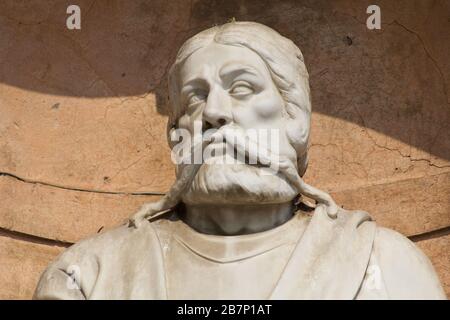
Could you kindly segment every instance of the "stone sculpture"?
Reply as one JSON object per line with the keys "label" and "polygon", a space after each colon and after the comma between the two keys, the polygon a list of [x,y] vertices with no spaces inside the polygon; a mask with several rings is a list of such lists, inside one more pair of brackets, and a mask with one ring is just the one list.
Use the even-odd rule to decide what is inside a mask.
{"label": "stone sculpture", "polygon": [[[431,263],[417,247],[405,237],[393,231],[376,225],[365,211],[346,211],[338,206],[328,194],[305,183],[301,178],[307,168],[311,107],[308,75],[301,52],[293,42],[266,26],[251,22],[232,22],[200,32],[182,46],[170,71],[169,80],[171,106],[168,129],[169,142],[174,151],[181,145],[184,151],[177,163],[177,180],[169,192],[158,202],[146,204],[124,225],[82,241],[67,249],[42,275],[34,296],[38,299],[441,299],[445,296]],[[273,145],[250,137],[249,130],[276,132],[277,143]],[[197,152],[211,155],[207,160],[192,161]],[[189,133],[193,139],[178,140],[180,130]],[[305,197],[316,201],[315,205],[307,204]],[[194,128],[200,123],[200,131]]]}

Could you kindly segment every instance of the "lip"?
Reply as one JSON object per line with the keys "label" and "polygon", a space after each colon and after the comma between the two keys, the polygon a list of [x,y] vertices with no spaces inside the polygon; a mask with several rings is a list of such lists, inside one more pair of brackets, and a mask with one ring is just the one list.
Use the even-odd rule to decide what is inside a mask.
{"label": "lip", "polygon": [[204,161],[208,161],[222,159],[222,160],[233,159],[233,161],[237,161],[237,160],[234,154],[234,151],[227,143],[223,142],[214,142],[210,144],[203,150]]}
{"label": "lip", "polygon": [[[240,157],[237,157],[237,153],[236,149],[232,147],[228,144],[224,142],[215,142],[210,144],[206,147],[204,151],[203,156],[207,155],[208,156],[203,158],[207,165],[216,164],[239,164],[251,166],[256,167],[267,167],[258,162],[254,163],[249,163],[248,157],[245,157],[245,159],[241,159]],[[210,154],[214,151],[213,155]]]}

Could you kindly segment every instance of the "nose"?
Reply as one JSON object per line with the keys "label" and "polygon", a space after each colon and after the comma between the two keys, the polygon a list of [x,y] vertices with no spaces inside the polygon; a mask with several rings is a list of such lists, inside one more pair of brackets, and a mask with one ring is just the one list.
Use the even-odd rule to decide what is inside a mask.
{"label": "nose", "polygon": [[219,128],[227,124],[231,123],[232,119],[231,107],[231,103],[229,97],[218,89],[214,90],[211,90],[207,98],[206,106],[203,111],[203,129],[206,130],[212,128]]}

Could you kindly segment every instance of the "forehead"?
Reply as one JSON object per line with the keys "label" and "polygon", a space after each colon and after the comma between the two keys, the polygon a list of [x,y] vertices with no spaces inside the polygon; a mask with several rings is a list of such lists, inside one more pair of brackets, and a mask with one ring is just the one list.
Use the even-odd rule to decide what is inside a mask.
{"label": "forehead", "polygon": [[191,79],[200,77],[204,78],[212,76],[220,76],[221,72],[234,67],[247,67],[257,72],[262,76],[271,76],[265,63],[260,56],[248,48],[221,44],[213,42],[199,49],[186,59],[181,67],[179,75],[182,83]]}

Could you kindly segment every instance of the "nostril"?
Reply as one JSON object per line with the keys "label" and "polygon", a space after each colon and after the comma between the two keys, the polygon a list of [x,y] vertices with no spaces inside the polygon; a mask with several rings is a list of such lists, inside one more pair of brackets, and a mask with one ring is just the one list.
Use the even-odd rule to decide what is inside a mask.
{"label": "nostril", "polygon": [[213,128],[213,126],[210,122],[206,121],[205,121],[203,125],[202,132],[203,130],[203,133],[208,130],[212,128]]}
{"label": "nostril", "polygon": [[222,118],[219,118],[217,121],[220,126],[222,126],[226,124],[226,120]]}

